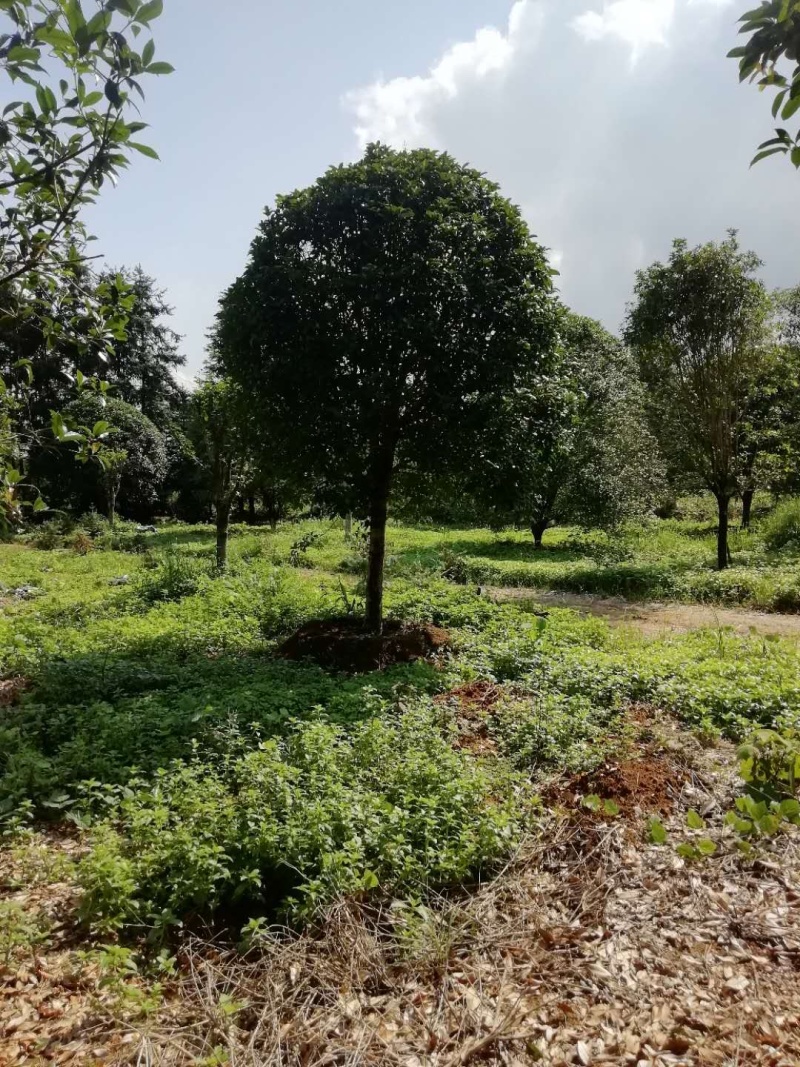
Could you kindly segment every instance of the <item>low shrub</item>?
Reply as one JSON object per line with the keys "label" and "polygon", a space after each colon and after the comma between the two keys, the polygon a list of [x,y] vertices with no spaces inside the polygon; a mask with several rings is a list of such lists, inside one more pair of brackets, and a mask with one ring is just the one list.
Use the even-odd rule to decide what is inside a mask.
{"label": "low shrub", "polygon": [[768,548],[772,550],[779,550],[790,546],[795,547],[800,547],[800,499],[792,498],[780,502],[761,524],[761,535]]}
{"label": "low shrub", "polygon": [[255,750],[210,762],[197,756],[158,772],[153,782],[136,782],[111,816],[95,830],[93,850],[80,866],[84,917],[106,929],[134,926],[163,928],[186,913],[277,912],[298,920],[310,917],[339,894],[362,893],[379,887],[395,893],[457,884],[501,860],[517,845],[533,807],[524,784],[498,760],[483,766],[453,748],[435,710],[419,702],[396,717],[375,718],[349,731],[320,721],[294,725],[285,738],[265,741]]}
{"label": "low shrub", "polygon": [[203,571],[197,560],[182,552],[174,546],[168,545],[163,552],[152,554],[146,561],[146,568],[139,576],[134,587],[137,595],[146,602],[153,603],[160,601],[175,601],[197,593]]}

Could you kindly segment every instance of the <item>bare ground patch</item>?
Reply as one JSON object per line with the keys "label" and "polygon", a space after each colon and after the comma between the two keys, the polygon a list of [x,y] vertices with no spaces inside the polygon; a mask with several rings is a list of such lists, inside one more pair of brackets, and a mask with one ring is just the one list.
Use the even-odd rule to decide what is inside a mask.
{"label": "bare ground patch", "polygon": [[606,619],[611,625],[630,626],[652,636],[666,631],[683,632],[704,628],[729,627],[742,634],[754,632],[800,638],[800,615],[769,613],[696,604],[628,601],[620,597],[599,597],[591,595],[515,587],[488,587],[486,593],[497,601],[513,601],[528,600],[545,607],[549,606],[568,608]]}

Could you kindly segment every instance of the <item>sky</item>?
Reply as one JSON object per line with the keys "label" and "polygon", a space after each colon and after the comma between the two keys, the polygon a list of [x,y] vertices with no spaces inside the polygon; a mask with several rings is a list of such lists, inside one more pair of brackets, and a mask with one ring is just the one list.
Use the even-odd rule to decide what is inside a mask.
{"label": "sky", "polygon": [[772,288],[800,283],[800,175],[780,156],[748,168],[757,144],[771,135],[770,99],[749,85],[739,85],[736,64],[725,55],[737,42],[737,17],[748,4],[738,0],[336,0],[165,0],[165,13],[154,25],[158,57],[175,65],[175,75],[150,79],[142,117],[152,125],[145,138],[160,153],[160,163],[138,157],[116,188],[106,190],[87,221],[109,266],[141,264],[166,291],[192,376],[202,368],[206,337],[221,293],[243,269],[262,211],[278,194],[311,184],[331,164],[356,159],[367,142],[378,140],[400,147],[433,146],[485,171],[521,209],[533,233],[549,249],[561,295],[570,307],[619,331],[638,269],[667,256],[674,237],[693,243],[722,239],[731,227],[764,261],[763,278]]}

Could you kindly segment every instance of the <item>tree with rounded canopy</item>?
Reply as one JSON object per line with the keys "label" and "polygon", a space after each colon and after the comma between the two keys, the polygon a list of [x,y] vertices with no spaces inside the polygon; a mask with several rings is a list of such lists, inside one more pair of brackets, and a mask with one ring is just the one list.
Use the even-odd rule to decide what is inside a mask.
{"label": "tree with rounded canopy", "polygon": [[529,525],[536,549],[541,549],[545,530],[555,522],[571,522],[582,526],[614,528],[625,520],[642,514],[656,499],[663,475],[658,447],[645,421],[643,391],[629,350],[596,321],[564,310],[560,316],[557,372],[544,389],[520,390],[506,398],[498,419],[487,471],[474,472],[473,492],[491,517],[492,525]]}
{"label": "tree with rounded canopy", "polygon": [[93,392],[83,394],[64,409],[63,422],[69,430],[84,428],[88,437],[101,422],[110,428],[104,434],[110,449],[111,463],[76,463],[72,454],[56,447],[39,449],[31,458],[31,469],[36,482],[44,488],[52,505],[82,511],[104,506],[113,523],[118,498],[126,515],[142,520],[150,518],[167,470],[167,457],[163,435],[141,411],[117,398],[104,398]]}
{"label": "tree with rounded canopy", "polygon": [[275,208],[267,211],[252,245],[247,269],[222,298],[215,338],[216,362],[251,394],[258,413],[285,442],[297,470],[324,488],[330,503],[345,515],[349,510],[369,521],[369,549],[366,610],[368,628],[380,633],[383,616],[383,568],[388,507],[397,474],[406,470],[467,469],[480,453],[497,404],[521,374],[546,369],[552,347],[555,320],[551,273],[543,248],[533,240],[518,210],[480,173],[432,150],[398,151],[372,144],[358,163],[332,168],[311,187],[280,198]]}
{"label": "tree with rounded canopy", "polygon": [[749,459],[748,446],[757,405],[759,374],[771,352],[770,298],[755,274],[762,264],[754,253],[742,250],[734,230],[725,241],[689,248],[684,240],[675,240],[669,260],[638,271],[625,337],[636,353],[647,393],[650,423],[671,468],[695,476],[716,498],[719,516],[717,558],[719,570],[729,566],[728,533],[730,500],[745,488]]}

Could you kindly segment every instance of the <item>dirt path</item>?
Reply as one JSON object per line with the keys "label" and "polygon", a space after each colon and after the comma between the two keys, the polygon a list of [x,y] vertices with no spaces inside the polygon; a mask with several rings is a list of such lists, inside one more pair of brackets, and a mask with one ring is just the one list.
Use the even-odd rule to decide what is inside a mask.
{"label": "dirt path", "polygon": [[729,627],[744,634],[754,631],[760,634],[800,638],[800,615],[768,613],[709,605],[656,602],[632,602],[619,597],[605,598],[589,595],[515,587],[511,588],[491,587],[486,592],[498,601],[519,600],[530,600],[542,605],[568,608],[604,618],[612,625],[633,627],[647,634],[655,635],[667,631],[682,632],[709,627]]}

